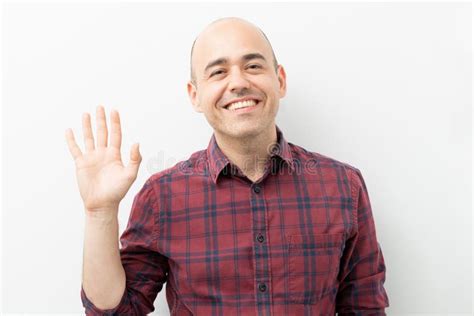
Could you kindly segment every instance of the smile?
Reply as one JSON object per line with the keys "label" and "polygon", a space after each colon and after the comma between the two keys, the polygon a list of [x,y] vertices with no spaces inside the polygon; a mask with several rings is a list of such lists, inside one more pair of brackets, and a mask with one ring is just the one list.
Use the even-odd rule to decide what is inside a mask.
{"label": "smile", "polygon": [[243,101],[232,103],[226,107],[227,110],[236,111],[240,109],[255,107],[259,102],[255,100],[245,100],[247,101]]}

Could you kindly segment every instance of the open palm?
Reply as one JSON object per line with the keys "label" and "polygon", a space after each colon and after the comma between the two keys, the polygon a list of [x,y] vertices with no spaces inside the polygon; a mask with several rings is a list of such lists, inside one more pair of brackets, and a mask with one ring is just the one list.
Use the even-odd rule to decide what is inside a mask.
{"label": "open palm", "polygon": [[95,211],[112,208],[117,208],[120,202],[126,194],[132,184],[136,179],[140,163],[142,159],[138,148],[138,144],[133,144],[130,154],[130,161],[128,165],[124,167],[121,157],[120,149],[121,145],[121,127],[119,113],[113,109],[111,112],[111,127],[110,144],[107,143],[108,137],[108,132],[104,108],[98,105],[96,113],[97,133],[97,143],[95,146],[91,125],[90,115],[86,113],[83,114],[82,121],[85,149],[84,154],[80,149],[75,140],[74,135],[71,129],[67,129],[66,134],[66,140],[70,151],[74,159],[76,167],[76,173],[80,194],[83,200],[85,208],[90,211]]}

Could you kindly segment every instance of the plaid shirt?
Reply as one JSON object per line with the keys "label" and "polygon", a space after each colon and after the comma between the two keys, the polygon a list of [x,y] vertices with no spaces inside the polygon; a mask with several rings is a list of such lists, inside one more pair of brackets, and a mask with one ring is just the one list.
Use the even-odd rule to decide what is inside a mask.
{"label": "plaid shirt", "polygon": [[196,152],[187,160],[151,176],[134,199],[128,224],[120,239],[122,246],[120,250],[121,260],[127,276],[126,289],[118,306],[114,309],[102,310],[96,308],[81,289],[81,297],[87,315],[146,315],[154,310],[154,300],[166,281],[166,295],[171,315],[336,315],[385,315],[384,308],[390,305],[384,286],[386,268],[380,245],[377,240],[375,226],[367,189],[359,169],[315,152],[310,152],[285,140],[277,125],[278,143],[270,149],[271,157],[267,162],[264,176],[253,184],[220,150],[213,135],[207,149]]}

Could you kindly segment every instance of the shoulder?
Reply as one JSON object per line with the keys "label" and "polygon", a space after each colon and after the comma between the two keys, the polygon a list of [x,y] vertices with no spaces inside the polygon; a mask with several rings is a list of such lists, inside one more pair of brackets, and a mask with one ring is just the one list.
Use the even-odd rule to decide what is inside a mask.
{"label": "shoulder", "polygon": [[297,169],[302,170],[307,174],[312,174],[320,176],[329,181],[338,180],[349,183],[352,191],[353,196],[361,187],[365,187],[365,183],[360,169],[356,166],[347,162],[315,151],[311,151],[295,144],[289,142],[295,166]]}
{"label": "shoulder", "polygon": [[349,184],[351,196],[354,202],[357,203],[358,196],[361,191],[366,191],[367,189],[365,181],[359,168],[347,162],[314,151],[310,151],[300,146],[290,143],[289,144],[292,152],[294,164],[296,162],[298,168],[305,171],[305,174],[311,174],[323,179],[324,181],[340,183],[344,183]]}
{"label": "shoulder", "polygon": [[355,173],[359,171],[359,169],[353,165],[349,163],[321,153],[315,151],[311,151],[303,147],[289,142],[293,158],[294,161],[301,166],[312,164],[316,166],[317,165],[322,169],[340,169],[344,170],[348,173]]}
{"label": "shoulder", "polygon": [[207,151],[205,149],[194,152],[187,159],[179,161],[172,166],[168,168],[164,169],[153,174],[147,179],[145,185],[161,185],[182,179],[189,176],[206,174],[207,170]]}

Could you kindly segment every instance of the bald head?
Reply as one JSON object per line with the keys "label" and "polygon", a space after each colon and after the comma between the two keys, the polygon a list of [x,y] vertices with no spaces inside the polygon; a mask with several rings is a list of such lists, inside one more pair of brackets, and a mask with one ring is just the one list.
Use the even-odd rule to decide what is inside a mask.
{"label": "bald head", "polygon": [[234,30],[237,28],[246,29],[247,32],[253,32],[259,35],[268,47],[272,57],[272,62],[276,73],[278,69],[278,63],[275,54],[268,38],[262,30],[253,24],[243,19],[235,17],[224,17],[216,20],[212,22],[197,36],[192,45],[190,57],[190,80],[195,86],[197,82],[196,82],[195,59],[194,55],[196,50],[200,53],[205,50],[204,46],[208,43],[210,37],[217,36],[223,32]]}

